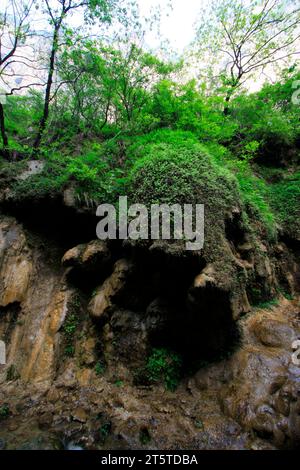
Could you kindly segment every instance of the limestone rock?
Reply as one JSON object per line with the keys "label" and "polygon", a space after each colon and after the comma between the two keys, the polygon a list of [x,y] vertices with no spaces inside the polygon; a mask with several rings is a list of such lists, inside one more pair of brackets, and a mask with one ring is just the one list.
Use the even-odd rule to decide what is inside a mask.
{"label": "limestone rock", "polygon": [[72,416],[75,421],[79,421],[79,422],[83,423],[87,421],[87,415],[86,411],[82,408],[80,407],[73,411]]}
{"label": "limestone rock", "polygon": [[67,251],[62,258],[62,262],[63,266],[70,267],[79,267],[85,270],[97,270],[107,266],[111,259],[111,254],[106,242],[101,240],[94,240],[89,243],[85,245],[79,245]]}
{"label": "limestone rock", "polygon": [[263,319],[256,323],[253,328],[254,333],[257,338],[263,345],[273,347],[285,347],[289,349],[293,341],[296,337],[295,332],[291,327],[286,324],[286,322],[281,322],[277,320],[271,319]]}
{"label": "limestone rock", "polygon": [[234,354],[228,366],[232,370],[233,376],[224,398],[224,410],[232,417],[236,418],[240,424],[254,430],[261,436],[266,437],[277,446],[295,446],[299,443],[300,433],[299,429],[300,390],[299,386],[300,368],[291,363],[292,348],[291,343],[295,337],[299,336],[300,330],[299,322],[295,322],[294,326],[286,320],[291,315],[289,303],[284,302],[279,307],[267,315],[263,311],[259,311],[255,314],[245,319],[243,327],[244,335],[244,346]]}
{"label": "limestone rock", "polygon": [[125,259],[121,259],[115,263],[113,272],[110,277],[106,279],[104,283],[97,289],[93,297],[88,306],[88,310],[92,318],[99,319],[104,316],[108,314],[113,305],[114,300],[117,295],[124,287],[127,275],[130,270],[130,263]]}

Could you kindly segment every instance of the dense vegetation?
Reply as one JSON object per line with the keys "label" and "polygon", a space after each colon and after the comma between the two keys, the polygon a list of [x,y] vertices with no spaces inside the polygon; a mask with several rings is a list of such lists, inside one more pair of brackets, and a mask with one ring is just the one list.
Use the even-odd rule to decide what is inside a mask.
{"label": "dense vegetation", "polygon": [[[282,48],[289,63],[280,61],[276,54],[279,45],[265,36],[266,6],[269,2],[249,2],[253,9],[251,16],[241,1],[233,11],[226,0],[218,2],[220,9],[215,35],[220,34],[219,27],[226,18],[239,18],[240,23],[232,22],[230,46],[235,50],[246,41],[245,30],[250,25],[258,32],[250,41],[257,48],[250,52],[262,60],[251,70],[246,69],[236,76],[242,57],[234,61],[229,76],[226,67],[220,75],[220,80],[213,83],[210,79],[184,79],[187,65],[183,62],[159,58],[126,36],[116,42],[80,35],[64,24],[71,9],[84,8],[86,22],[111,23],[115,21],[129,28],[133,22],[138,29],[136,12],[129,17],[117,2],[81,2],[58,0],[58,10],[47,3],[46,13],[50,16],[50,26],[54,28],[45,92],[38,86],[27,86],[20,96],[15,90],[6,93],[6,104],[1,105],[1,132],[3,143],[1,154],[1,182],[11,179],[14,198],[55,196],[71,185],[75,192],[78,206],[88,203],[94,206],[101,202],[115,202],[120,194],[127,194],[146,202],[179,202],[189,197],[194,201],[206,195],[200,188],[206,186],[210,199],[219,197],[225,205],[227,197],[240,199],[249,216],[257,219],[259,227],[272,239],[282,226],[292,237],[299,229],[299,182],[300,121],[297,86],[300,76],[294,54],[286,49],[289,45],[288,38],[282,39]],[[291,42],[295,43],[293,15],[298,15],[295,22],[299,27],[299,14],[288,8],[288,2],[276,1],[269,13],[276,27],[283,21]],[[266,82],[258,92],[252,93],[242,84],[260,67],[268,65],[268,61],[279,66],[276,83]],[[25,180],[15,178],[29,159],[44,161],[44,171]],[[26,24],[29,14],[27,9],[19,29],[13,34],[23,44],[30,29]],[[2,14],[1,25],[4,34],[10,20]],[[5,78],[5,58],[2,54],[0,77]],[[260,14],[253,11],[261,3]],[[282,10],[286,3],[286,17]]]}

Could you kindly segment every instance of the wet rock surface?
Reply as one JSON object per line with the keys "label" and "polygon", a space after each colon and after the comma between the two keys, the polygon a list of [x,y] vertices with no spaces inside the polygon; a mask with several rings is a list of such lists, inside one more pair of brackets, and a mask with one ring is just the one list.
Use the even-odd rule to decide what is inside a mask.
{"label": "wet rock surface", "polygon": [[[299,268],[296,257],[282,244],[273,251],[268,248],[260,258],[245,238],[229,224],[227,228],[228,244],[232,266],[241,271],[242,286],[233,293],[228,271],[220,273],[220,265],[200,256],[191,259],[180,255],[176,248],[155,244],[150,248],[128,247],[114,249],[103,242],[95,241],[62,250],[39,235],[28,232],[14,218],[2,216],[0,226],[0,335],[7,343],[7,364],[0,367],[0,449],[63,449],[77,447],[91,449],[101,448],[112,449],[259,449],[298,448],[300,443],[300,367],[292,362],[292,342],[300,336],[300,325],[297,275]],[[137,374],[144,366],[152,349],[167,347],[182,355],[184,367],[176,391],[167,390],[164,383],[136,380]],[[281,295],[277,303],[267,307],[250,308],[249,297],[259,278],[265,292],[274,291],[284,273],[277,257],[284,257],[285,277],[293,290],[294,300],[288,300]]]}

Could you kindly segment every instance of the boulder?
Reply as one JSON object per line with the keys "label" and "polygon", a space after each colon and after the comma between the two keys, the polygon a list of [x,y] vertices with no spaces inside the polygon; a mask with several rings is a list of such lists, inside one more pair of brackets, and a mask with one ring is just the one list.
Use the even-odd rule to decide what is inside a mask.
{"label": "boulder", "polygon": [[67,251],[62,258],[62,262],[63,266],[68,267],[76,267],[84,270],[91,271],[97,270],[103,268],[107,268],[111,260],[111,254],[106,242],[101,240],[94,240],[86,244],[79,245]]}

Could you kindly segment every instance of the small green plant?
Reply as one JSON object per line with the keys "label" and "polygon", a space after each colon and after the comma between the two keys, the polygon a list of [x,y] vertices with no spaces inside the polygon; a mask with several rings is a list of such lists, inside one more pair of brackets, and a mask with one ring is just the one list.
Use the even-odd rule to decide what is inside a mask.
{"label": "small green plant", "polygon": [[255,305],[255,308],[260,309],[271,309],[273,307],[278,305],[279,301],[278,299],[271,299],[271,300],[259,303]]}
{"label": "small green plant", "polygon": [[69,357],[73,357],[75,352],[75,349],[73,345],[67,345],[65,348],[65,355]]}
{"label": "small green plant", "polygon": [[150,433],[146,427],[144,427],[140,430],[139,437],[140,442],[142,445],[146,445],[150,443],[151,441],[151,437]]}
{"label": "small green plant", "polygon": [[111,426],[112,426],[110,421],[106,421],[100,428],[99,431],[100,436],[100,440],[104,443],[107,438],[109,435],[111,431]]}
{"label": "small green plant", "polygon": [[277,290],[278,293],[282,295],[285,299],[290,301],[294,300],[294,299],[293,295],[289,293],[284,289],[280,287]]}
{"label": "small green plant", "polygon": [[165,348],[155,348],[152,352],[147,361],[146,368],[150,382],[158,382],[163,381],[165,385],[168,390],[173,391],[177,388],[179,381],[181,373],[182,363],[182,359],[179,354],[176,353]]}
{"label": "small green plant", "polygon": [[283,293],[283,295],[285,299],[290,301],[294,300],[294,298],[291,294],[287,293]]}
{"label": "small green plant", "polygon": [[124,386],[123,385],[123,381],[119,379],[115,381],[115,386],[120,387]]}
{"label": "small green plant", "polygon": [[6,375],[6,380],[9,381],[17,380],[20,376],[20,375],[17,370],[14,364],[11,364],[8,369]]}
{"label": "small green plant", "polygon": [[105,364],[101,360],[96,364],[95,369],[95,371],[96,375],[100,376],[101,374],[102,376],[105,371]]}
{"label": "small green plant", "polygon": [[0,406],[0,420],[4,420],[4,419],[8,418],[9,414],[10,414],[10,410],[8,405],[7,404],[3,404],[5,405]]}
{"label": "small green plant", "polygon": [[71,301],[68,306],[67,316],[63,325],[62,330],[66,340],[65,354],[70,357],[74,356],[75,350],[74,344],[75,336],[76,332],[77,332],[80,321],[79,314],[80,304],[80,300],[78,296],[75,296]]}
{"label": "small green plant", "polygon": [[195,419],[194,423],[196,428],[202,431],[204,430],[204,425],[201,419]]}

